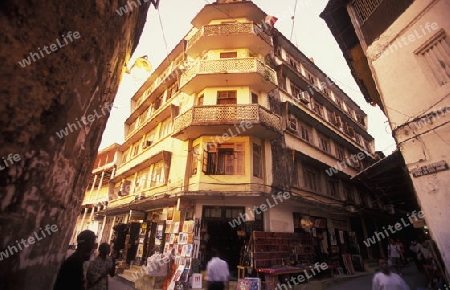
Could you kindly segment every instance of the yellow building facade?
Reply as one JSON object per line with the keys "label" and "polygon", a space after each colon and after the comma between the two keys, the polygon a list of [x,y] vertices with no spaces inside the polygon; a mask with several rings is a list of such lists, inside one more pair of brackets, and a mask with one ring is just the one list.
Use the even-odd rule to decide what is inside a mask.
{"label": "yellow building facade", "polygon": [[[125,139],[119,150],[117,168],[111,181],[114,185],[114,197],[99,215],[104,217],[111,239],[121,237],[126,246],[118,246],[124,260],[142,264],[143,259],[155,252],[162,252],[169,239],[161,237],[171,223],[190,221],[195,222],[193,258],[197,258],[204,267],[211,247],[216,247],[224,254],[233,273],[242,261],[240,253],[253,231],[282,232],[295,232],[305,225],[301,221],[317,219],[317,231],[328,238],[327,231],[360,232],[359,242],[377,225],[376,219],[384,218],[389,208],[373,199],[372,192],[349,178],[375,161],[373,138],[367,132],[367,115],[311,61],[277,30],[264,24],[266,13],[250,1],[218,1],[204,7],[192,21],[193,28],[174,48],[131,99],[131,113],[125,123]],[[380,248],[358,253],[363,256],[379,255]],[[120,225],[131,225],[123,233]],[[369,221],[363,220],[361,214],[367,215]]]}

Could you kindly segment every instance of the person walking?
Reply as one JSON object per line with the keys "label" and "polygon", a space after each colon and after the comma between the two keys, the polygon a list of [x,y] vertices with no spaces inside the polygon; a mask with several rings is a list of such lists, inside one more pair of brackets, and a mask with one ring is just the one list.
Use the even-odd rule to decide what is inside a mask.
{"label": "person walking", "polygon": [[206,279],[208,282],[208,290],[221,290],[228,289],[229,271],[227,262],[219,258],[219,253],[216,249],[212,249],[211,252],[212,256],[211,260],[207,263],[207,274]]}
{"label": "person walking", "polygon": [[53,290],[85,290],[85,279],[84,275],[83,266],[84,262],[89,260],[91,255],[93,252],[96,238],[95,233],[89,230],[85,230],[80,233],[77,237],[77,247],[75,252],[64,261],[59,270],[55,284]]}
{"label": "person walking", "polygon": [[402,275],[401,271],[400,270],[400,266],[401,255],[400,250],[394,239],[390,239],[390,243],[388,246],[388,256],[392,264],[395,268],[397,273],[400,275]]}
{"label": "person walking", "polygon": [[372,290],[410,290],[409,286],[406,283],[398,274],[390,272],[388,263],[386,259],[379,259],[379,265],[381,270],[382,271],[374,275],[372,282]]}
{"label": "person walking", "polygon": [[422,250],[423,246],[414,239],[415,240],[412,240],[409,248],[413,254],[413,258],[416,265],[417,269],[419,272],[423,272],[424,271],[423,264],[423,257]]}
{"label": "person walking", "polygon": [[106,243],[102,243],[99,248],[99,253],[97,257],[92,261],[90,263],[87,270],[87,290],[109,290],[108,274],[113,278],[115,274],[115,264],[113,258],[108,256],[110,252],[110,245]]}

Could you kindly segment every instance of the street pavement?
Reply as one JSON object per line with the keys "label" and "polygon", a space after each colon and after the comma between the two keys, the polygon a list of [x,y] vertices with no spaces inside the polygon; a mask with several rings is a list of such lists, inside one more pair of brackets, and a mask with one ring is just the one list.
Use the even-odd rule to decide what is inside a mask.
{"label": "street pavement", "polygon": [[[415,263],[409,263],[403,270],[403,278],[407,283],[410,287],[411,290],[422,290],[426,289],[427,284],[427,280],[424,274],[418,272],[414,264]],[[372,290],[372,279],[374,275],[373,273],[372,275],[368,275],[353,279],[344,283],[333,286],[326,289],[328,290],[347,290],[351,289],[360,290]]]}
{"label": "street pavement", "polygon": [[126,282],[122,279],[117,277],[109,277],[109,290],[132,290],[136,289],[131,285],[135,284],[130,282]]}

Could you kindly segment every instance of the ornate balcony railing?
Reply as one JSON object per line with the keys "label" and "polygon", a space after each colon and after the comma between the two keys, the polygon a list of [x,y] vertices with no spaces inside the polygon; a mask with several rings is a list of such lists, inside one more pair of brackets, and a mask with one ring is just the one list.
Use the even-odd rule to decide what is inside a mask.
{"label": "ornate balcony railing", "polygon": [[240,34],[251,33],[257,35],[267,43],[271,45],[271,39],[269,35],[262,31],[262,29],[253,23],[249,22],[244,23],[236,22],[238,23],[218,24],[205,25],[190,38],[187,43],[187,49],[191,48],[201,37],[206,36],[223,36],[236,34]]}
{"label": "ornate balcony railing", "polygon": [[256,58],[238,58],[236,59],[227,59],[207,60],[203,60],[196,63],[191,67],[181,76],[180,83],[180,87],[182,87],[198,74],[206,74],[229,73],[251,73],[253,72],[261,74],[266,80],[276,84],[276,74],[271,68],[266,65],[260,60]]}
{"label": "ornate balcony railing", "polygon": [[226,105],[204,106],[196,106],[186,112],[175,119],[173,132],[177,133],[190,126],[195,125],[230,124],[242,121],[249,121],[255,124],[262,124],[274,131],[281,132],[282,128],[282,124],[281,117],[272,113],[266,109],[256,104],[250,104],[248,105]]}

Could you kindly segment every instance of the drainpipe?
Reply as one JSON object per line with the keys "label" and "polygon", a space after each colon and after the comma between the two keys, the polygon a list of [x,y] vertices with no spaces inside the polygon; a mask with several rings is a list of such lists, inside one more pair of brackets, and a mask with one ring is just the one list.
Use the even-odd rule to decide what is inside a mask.
{"label": "drainpipe", "polygon": [[[197,157],[193,157],[193,143],[192,139],[189,139],[188,142],[188,152],[185,170],[185,174],[183,184],[183,191],[184,193],[188,191],[189,187],[190,172],[191,170],[192,159]],[[197,174],[199,170],[199,169],[198,165],[197,168]],[[199,146],[200,150],[202,149],[202,146]]]}

